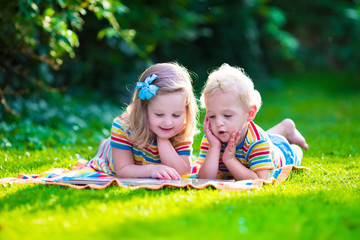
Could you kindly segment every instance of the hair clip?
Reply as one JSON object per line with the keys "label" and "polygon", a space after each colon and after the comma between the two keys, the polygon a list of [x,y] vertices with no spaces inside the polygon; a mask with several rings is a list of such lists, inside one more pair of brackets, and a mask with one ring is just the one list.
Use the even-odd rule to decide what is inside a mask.
{"label": "hair clip", "polygon": [[151,84],[154,80],[158,78],[159,77],[155,74],[153,74],[145,78],[144,82],[138,82],[135,88],[135,90],[141,88],[138,95],[142,100],[145,100],[145,98],[148,100],[152,97],[156,95],[156,91],[160,88],[158,86],[152,85]]}

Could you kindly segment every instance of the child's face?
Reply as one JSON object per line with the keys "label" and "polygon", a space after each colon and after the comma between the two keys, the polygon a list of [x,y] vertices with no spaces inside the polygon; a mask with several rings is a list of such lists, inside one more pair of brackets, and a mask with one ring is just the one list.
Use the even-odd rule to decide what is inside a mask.
{"label": "child's face", "polygon": [[171,93],[163,95],[158,95],[150,99],[147,110],[150,130],[159,137],[162,138],[168,139],[176,135],[182,131],[184,126],[186,114],[186,99],[184,93],[178,92],[180,93]]}
{"label": "child's face", "polygon": [[234,93],[230,92],[219,92],[206,97],[205,99],[206,113],[209,120],[212,133],[222,142],[228,142],[232,133],[237,133],[237,131],[241,131],[241,139],[243,140],[247,130],[248,116],[248,111],[243,105],[238,97]]}

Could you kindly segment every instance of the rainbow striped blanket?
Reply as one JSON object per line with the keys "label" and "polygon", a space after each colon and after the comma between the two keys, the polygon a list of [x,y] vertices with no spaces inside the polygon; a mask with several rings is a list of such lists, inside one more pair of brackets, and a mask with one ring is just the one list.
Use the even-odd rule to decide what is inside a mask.
{"label": "rainbow striped blanket", "polygon": [[227,180],[197,179],[195,175],[189,175],[185,176],[180,180],[164,180],[145,178],[137,178],[127,179],[110,176],[102,172],[84,166],[85,162],[80,160],[77,166],[71,170],[63,168],[55,168],[40,174],[20,174],[16,177],[12,177],[0,179],[0,184],[4,186],[15,184],[44,184],[65,186],[77,189],[103,189],[112,186],[116,186],[124,188],[135,189],[144,188],[158,190],[166,187],[179,188],[184,188],[201,189],[209,187],[220,190],[239,191],[259,189],[265,184],[272,184],[286,180],[293,170],[307,170],[307,168],[290,165],[271,171],[271,177],[267,181],[258,179],[254,180],[245,180],[241,181]]}

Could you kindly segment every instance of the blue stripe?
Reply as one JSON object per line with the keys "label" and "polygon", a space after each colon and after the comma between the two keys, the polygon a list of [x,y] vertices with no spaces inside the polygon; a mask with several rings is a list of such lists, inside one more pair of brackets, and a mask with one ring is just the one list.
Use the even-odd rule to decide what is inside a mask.
{"label": "blue stripe", "polygon": [[206,154],[201,154],[200,153],[199,158],[204,158],[205,160]]}
{"label": "blue stripe", "polygon": [[132,147],[124,145],[118,144],[114,142],[111,142],[110,146],[111,144],[111,148],[112,147],[125,150],[131,150],[132,148]]}
{"label": "blue stripe", "polygon": [[242,153],[237,153],[236,152],[235,157],[241,159],[239,158],[244,159],[245,159],[245,155]]}
{"label": "blue stripe", "polygon": [[123,130],[120,124],[115,121],[113,122],[113,126],[119,129]]}
{"label": "blue stripe", "polygon": [[125,133],[125,132],[129,135],[130,135],[130,131],[125,131],[124,128],[120,125],[121,124],[115,121],[117,120],[115,120],[112,125],[114,125],[112,126],[121,130],[121,131]]}
{"label": "blue stripe", "polygon": [[190,156],[191,155],[191,151],[189,150],[185,150],[177,152],[179,156],[180,155],[185,155]]}
{"label": "blue stripe", "polygon": [[257,163],[255,164],[267,163],[271,162],[272,164],[272,160],[271,159],[267,159],[261,160],[252,159],[250,162],[250,163],[255,162]]}
{"label": "blue stripe", "polygon": [[276,169],[273,173],[273,177],[276,179],[277,179],[282,170],[282,168],[278,168],[280,169]]}
{"label": "blue stripe", "polygon": [[146,156],[147,155],[143,152],[134,148],[133,149],[133,154],[136,156],[140,156],[144,158],[147,162],[154,163],[161,163],[160,159],[156,160],[150,157]]}

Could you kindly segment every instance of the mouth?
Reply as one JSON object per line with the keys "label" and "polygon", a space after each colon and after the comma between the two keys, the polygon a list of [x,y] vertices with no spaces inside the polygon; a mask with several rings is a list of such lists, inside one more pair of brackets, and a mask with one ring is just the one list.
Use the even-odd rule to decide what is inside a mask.
{"label": "mouth", "polygon": [[162,131],[166,132],[170,132],[173,128],[165,128],[159,127]]}
{"label": "mouth", "polygon": [[219,135],[221,136],[226,134],[226,131],[218,131]]}

